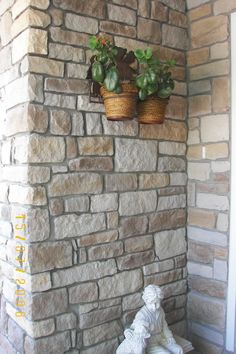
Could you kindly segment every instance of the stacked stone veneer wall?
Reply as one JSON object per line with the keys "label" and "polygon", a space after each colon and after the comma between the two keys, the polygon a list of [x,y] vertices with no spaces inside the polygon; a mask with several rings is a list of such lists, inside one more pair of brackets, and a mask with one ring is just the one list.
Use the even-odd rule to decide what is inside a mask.
{"label": "stacked stone veneer wall", "polygon": [[193,344],[203,353],[222,353],[225,346],[225,333],[228,257],[228,238],[230,171],[230,129],[230,36],[229,29],[231,12],[236,9],[235,1],[196,1],[188,0],[189,7],[190,43],[191,49],[188,54],[189,78],[189,115],[188,124],[189,128],[187,157],[188,161],[189,194],[188,209],[188,261],[189,283],[190,290],[188,311],[190,324],[189,329],[192,334]]}
{"label": "stacked stone veneer wall", "polygon": [[[182,335],[185,331],[186,280],[186,244],[185,235],[186,213],[186,112],[185,51],[187,45],[185,1],[164,0],[160,1],[128,0],[100,1],[46,0],[28,1],[0,0],[1,27],[0,70],[1,102],[1,144],[0,223],[2,291],[0,349],[1,353],[56,353],[111,354],[118,344],[118,339],[123,332],[122,326],[130,322],[134,314],[141,305],[141,290],[146,284],[153,283],[163,286],[165,297],[164,305],[169,323]],[[103,30],[112,36],[116,44],[133,48],[150,46],[160,50],[162,58],[176,58],[177,64],[174,74],[176,81],[175,95],[171,98],[165,124],[161,126],[139,126],[136,120],[121,123],[107,122],[102,105],[89,102],[86,74],[91,53],[87,48],[88,37]],[[25,250],[22,276],[27,282],[22,286],[27,292],[25,319],[15,318],[16,267],[20,264],[16,261],[15,216],[26,213]]]}

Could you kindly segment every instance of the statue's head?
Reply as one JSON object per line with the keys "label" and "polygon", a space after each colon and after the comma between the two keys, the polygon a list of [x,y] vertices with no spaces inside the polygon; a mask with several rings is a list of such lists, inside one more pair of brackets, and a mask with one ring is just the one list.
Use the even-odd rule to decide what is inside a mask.
{"label": "statue's head", "polygon": [[154,304],[159,305],[159,306],[156,306],[156,308],[160,307],[160,304],[160,303],[164,296],[163,297],[163,293],[160,287],[155,285],[148,285],[144,290],[143,295],[142,297],[146,305],[149,306]]}

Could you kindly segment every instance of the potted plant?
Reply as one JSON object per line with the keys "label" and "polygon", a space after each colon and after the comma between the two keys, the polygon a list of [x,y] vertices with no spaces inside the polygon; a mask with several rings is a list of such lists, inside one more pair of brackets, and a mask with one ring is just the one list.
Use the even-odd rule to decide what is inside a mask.
{"label": "potted plant", "polygon": [[89,48],[95,53],[90,60],[91,64],[89,69],[87,78],[90,78],[94,84],[94,90],[99,90],[104,102],[106,114],[108,120],[121,120],[132,119],[135,113],[137,98],[137,87],[132,83],[135,72],[135,70],[129,66],[136,60],[133,52],[127,53],[127,50],[123,48],[114,46],[111,41],[103,36],[92,36],[89,40]]}
{"label": "potted plant", "polygon": [[134,53],[140,65],[140,72],[136,79],[136,85],[138,89],[139,98],[138,109],[138,119],[140,123],[147,124],[160,124],[164,122],[166,108],[169,98],[173,91],[174,87],[174,81],[173,81],[170,69],[176,64],[175,60],[168,60],[162,63],[160,59],[154,56],[151,48],[147,48],[146,50],[137,49]]}

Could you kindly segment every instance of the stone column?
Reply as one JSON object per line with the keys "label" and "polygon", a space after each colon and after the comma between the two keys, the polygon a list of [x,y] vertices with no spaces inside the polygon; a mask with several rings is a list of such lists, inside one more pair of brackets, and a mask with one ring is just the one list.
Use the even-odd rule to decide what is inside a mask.
{"label": "stone column", "polygon": [[[187,26],[184,1],[169,1],[117,0],[112,2],[103,0],[77,1],[69,0],[45,0],[11,1],[0,1],[1,28],[1,88],[1,108],[2,112],[0,205],[1,215],[1,271],[3,279],[0,349],[5,353],[37,354],[48,353],[90,354],[94,353],[109,354],[116,348],[124,328],[142,304],[141,291],[146,284],[154,283],[162,286],[165,294],[164,304],[169,324],[181,334],[185,334],[186,274],[186,244],[185,235],[186,213],[186,112],[185,51],[187,47]],[[103,105],[89,102],[88,84],[85,79],[91,53],[87,47],[89,35],[106,31],[116,44],[132,49],[151,46],[154,51],[160,50],[161,58],[176,58],[177,64],[174,73],[176,88],[168,107],[166,123],[162,126],[139,126],[136,120],[118,123],[106,121]],[[20,296],[24,298],[26,317],[18,317]]]}

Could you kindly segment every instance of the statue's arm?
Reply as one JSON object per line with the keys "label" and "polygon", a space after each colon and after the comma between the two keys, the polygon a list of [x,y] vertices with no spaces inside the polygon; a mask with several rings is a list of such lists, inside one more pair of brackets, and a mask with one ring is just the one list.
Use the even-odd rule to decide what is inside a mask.
{"label": "statue's arm", "polygon": [[174,339],[172,331],[170,330],[166,321],[164,311],[163,312],[163,325],[162,336],[163,336],[165,341],[169,344],[173,344],[176,343],[175,339]]}

